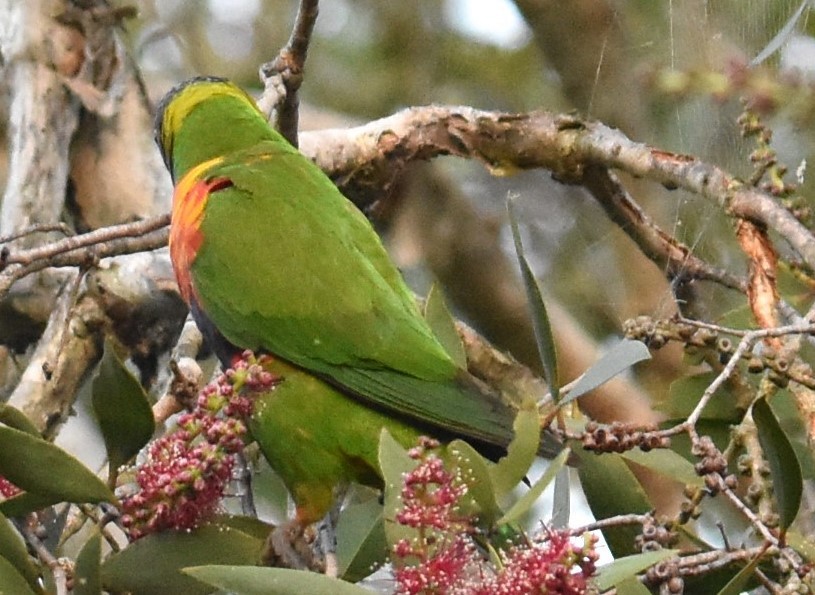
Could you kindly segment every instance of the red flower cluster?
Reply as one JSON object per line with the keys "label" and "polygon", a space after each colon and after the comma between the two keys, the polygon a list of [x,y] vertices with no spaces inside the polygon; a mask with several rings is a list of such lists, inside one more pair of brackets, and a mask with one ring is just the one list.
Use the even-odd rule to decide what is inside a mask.
{"label": "red flower cluster", "polygon": [[502,566],[499,571],[484,582],[474,594],[520,595],[537,593],[553,593],[569,595],[581,595],[587,592],[588,580],[595,572],[598,555],[594,548],[598,537],[587,533],[583,537],[583,545],[579,547],[572,543],[569,530],[548,530],[544,536],[537,538],[525,546],[514,547],[508,552],[501,552]]}
{"label": "red flower cluster", "polygon": [[429,528],[449,531],[454,523],[465,526],[469,519],[456,519],[455,508],[461,497],[467,493],[467,485],[456,481],[453,475],[445,468],[442,460],[435,454],[424,455],[425,448],[438,448],[438,443],[424,437],[422,447],[409,451],[412,458],[424,458],[420,464],[410,473],[405,476],[401,493],[402,508],[395,517],[398,523],[421,530]]}
{"label": "red flower cluster", "polygon": [[23,492],[15,485],[2,476],[0,476],[0,500],[11,498]]}
{"label": "red flower cluster", "polygon": [[246,429],[243,419],[252,413],[253,394],[271,389],[278,380],[263,368],[264,356],[257,358],[248,350],[225,372],[200,392],[195,410],[180,416],[175,430],[150,444],[145,462],[139,468],[136,475],[138,491],[122,500],[123,515],[122,522],[133,540],[148,534],[168,529],[183,530],[192,529],[216,513],[234,466],[234,455],[243,448]]}
{"label": "red flower cluster", "polygon": [[589,578],[595,573],[597,556],[594,547],[597,538],[589,534],[583,535],[583,546],[574,545],[568,530],[559,531],[549,530],[542,536],[499,553],[499,564],[494,564],[479,549],[473,537],[476,531],[474,519],[460,514],[458,510],[461,498],[467,493],[467,485],[446,469],[443,462],[433,450],[440,445],[435,441],[422,437],[419,447],[409,450],[410,457],[420,462],[416,468],[404,477],[401,494],[402,506],[395,517],[398,524],[417,530],[415,539],[401,539],[393,548],[397,593],[404,595],[432,594],[437,595],[518,595],[552,593],[579,595],[586,593]]}

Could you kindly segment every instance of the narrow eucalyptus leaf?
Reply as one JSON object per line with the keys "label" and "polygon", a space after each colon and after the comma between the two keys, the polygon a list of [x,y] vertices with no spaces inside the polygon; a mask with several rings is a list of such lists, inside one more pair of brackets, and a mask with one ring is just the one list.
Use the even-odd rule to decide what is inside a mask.
{"label": "narrow eucalyptus leaf", "polygon": [[497,524],[510,524],[518,522],[531,508],[551,482],[554,480],[558,473],[563,468],[567,461],[571,452],[570,448],[565,448],[556,458],[551,461],[543,475],[532,486],[497,522]]}
{"label": "narrow eucalyptus leaf", "polygon": [[769,466],[773,484],[773,491],[777,502],[781,530],[785,531],[792,523],[797,515],[800,508],[803,489],[803,483],[801,467],[794,450],[788,438],[771,409],[765,398],[761,397],[753,404],[752,411],[753,418],[757,428],[759,441]]}
{"label": "narrow eucalyptus leaf", "polygon": [[31,588],[24,577],[9,561],[4,558],[0,557],[0,594],[17,595],[36,595],[37,592]]}
{"label": "narrow eucalyptus leaf", "polygon": [[99,423],[105,444],[111,469],[115,470],[135,456],[139,451],[151,439],[154,429],[154,417],[145,392],[138,380],[132,375],[115,353],[109,340],[105,345],[105,350],[92,385],[92,404]]}
{"label": "narrow eucalyptus leaf", "polygon": [[101,570],[101,536],[97,530],[88,540],[82,548],[77,558],[74,577],[74,582],[73,595],[102,595]]}
{"label": "narrow eucalyptus leaf", "polygon": [[426,320],[441,344],[459,368],[467,370],[466,352],[456,329],[455,321],[446,304],[443,293],[438,285],[434,283],[427,296],[424,306],[424,315]]}
{"label": "narrow eucalyptus leaf", "polygon": [[502,499],[512,491],[525,478],[537,455],[538,447],[540,443],[540,417],[537,410],[534,406],[528,409],[521,409],[516,416],[513,427],[515,434],[507,450],[507,454],[494,465],[489,468],[489,473],[495,495],[498,500]]}
{"label": "narrow eucalyptus leaf", "polygon": [[532,323],[537,345],[551,395],[555,403],[559,403],[559,383],[557,375],[557,360],[555,344],[546,308],[544,303],[540,286],[525,256],[517,220],[515,215],[513,199],[509,197],[507,201],[507,209],[515,247],[532,316]]}
{"label": "narrow eucalyptus leaf", "polygon": [[28,554],[26,545],[23,538],[11,522],[4,515],[0,514],[0,557],[5,558],[26,580],[32,588],[37,588],[38,574]]}
{"label": "narrow eucalyptus leaf", "polygon": [[401,525],[395,521],[396,515],[401,506],[401,500],[400,496],[403,479],[403,475],[415,468],[416,464],[407,454],[405,450],[391,435],[387,430],[383,427],[380,437],[378,458],[384,481],[383,508],[384,528],[387,541],[391,547],[401,539],[410,539],[415,537],[415,530]]}
{"label": "narrow eucalyptus leaf", "polygon": [[35,436],[39,437],[40,433],[34,425],[23,412],[8,404],[0,404],[0,423],[25,432]]}
{"label": "narrow eucalyptus leaf", "polygon": [[556,529],[563,529],[568,527],[570,518],[570,507],[571,501],[569,469],[566,467],[560,469],[555,478],[555,483],[553,503],[552,526]]}
{"label": "narrow eucalyptus leaf", "polygon": [[[626,463],[624,458],[616,453],[604,453],[600,455],[588,454],[582,458],[578,470],[579,477],[590,508],[596,519],[601,520],[623,514],[644,514],[654,509],[638,480]],[[603,533],[611,551],[616,557],[629,555],[637,551],[634,543],[639,530],[632,526],[617,526],[604,529]]]}
{"label": "narrow eucalyptus leaf", "polygon": [[79,461],[57,446],[45,440],[20,430],[5,426],[0,426],[0,474],[19,488],[34,495],[61,501],[81,503],[116,502],[115,496],[99,478]]}
{"label": "narrow eucalyptus leaf", "polygon": [[755,571],[761,560],[761,556],[756,556],[733,577],[716,595],[739,595],[748,589],[748,584],[752,578]]}
{"label": "narrow eucalyptus leaf", "polygon": [[370,595],[371,591],[360,586],[318,573],[282,568],[213,565],[185,568],[184,572],[200,581],[222,590],[239,595],[305,595]]}
{"label": "narrow eucalyptus leaf", "polygon": [[171,593],[182,593],[186,595],[203,595],[213,592],[212,587],[182,572],[186,567],[213,564],[254,565],[260,562],[264,540],[222,525],[209,524],[188,532],[167,532],[148,535],[132,543],[124,549],[107,557],[102,564],[101,572],[103,589],[113,592],[130,592],[142,595],[165,595]]}
{"label": "narrow eucalyptus leaf", "polygon": [[361,580],[385,563],[388,551],[382,512],[383,508],[375,497],[363,502],[345,507],[341,513],[337,525],[337,555],[339,562],[341,579],[353,582]]}
{"label": "narrow eucalyptus leaf", "polygon": [[640,361],[650,359],[651,355],[645,344],[637,340],[623,339],[606,353],[582,375],[561,403],[567,403],[593,390]]}
{"label": "narrow eucalyptus leaf", "polygon": [[461,471],[461,475],[468,488],[468,493],[473,499],[479,508],[479,522],[485,526],[490,527],[494,526],[496,520],[501,514],[490,473],[490,464],[472,446],[461,440],[454,440],[447,446],[447,454],[454,459],[455,464]]}

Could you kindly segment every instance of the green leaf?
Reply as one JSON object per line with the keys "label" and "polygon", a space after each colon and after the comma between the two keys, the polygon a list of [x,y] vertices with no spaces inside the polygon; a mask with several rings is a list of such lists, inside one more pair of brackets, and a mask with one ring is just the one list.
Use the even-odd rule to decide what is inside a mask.
{"label": "green leaf", "polygon": [[255,517],[232,514],[219,514],[210,520],[209,524],[217,525],[234,529],[264,542],[275,528],[273,524],[265,522]]}
{"label": "green leaf", "polygon": [[[582,458],[578,470],[579,477],[590,508],[595,518],[601,520],[623,514],[644,514],[653,508],[641,486],[621,455],[614,453],[604,453],[600,455],[588,454]],[[613,555],[617,557],[635,553],[634,541],[640,529],[632,526],[619,526],[604,529],[603,534]]]}
{"label": "green leaf", "polygon": [[217,563],[241,565],[253,565],[259,563],[264,541],[232,528],[212,524],[187,532],[167,532],[145,536],[123,550],[108,557],[101,566],[103,589],[116,592],[132,592],[141,595],[164,595],[170,593],[182,593],[186,595],[206,594],[212,592],[212,587],[204,584],[183,573],[182,569],[192,566],[199,566]]}
{"label": "green leaf", "polygon": [[525,257],[517,220],[515,216],[513,199],[509,197],[507,201],[507,209],[515,247],[532,316],[533,329],[549,389],[555,403],[559,403],[559,383],[557,373],[557,359],[555,343],[540,286]]}
{"label": "green leaf", "polygon": [[8,517],[20,517],[33,512],[38,511],[64,500],[58,496],[44,496],[23,492],[13,497],[0,502],[0,512]]}
{"label": "green leaf", "polygon": [[540,417],[536,408],[532,402],[531,408],[523,408],[519,410],[514,421],[514,436],[508,447],[506,456],[502,457],[496,464],[488,468],[489,475],[496,500],[504,498],[523,481],[536,457],[540,441]]}
{"label": "green leaf", "polygon": [[346,581],[357,582],[369,575],[386,561],[388,550],[383,518],[383,508],[375,497],[363,502],[350,505],[343,509],[338,521],[336,530],[337,540],[337,553],[340,577]]}
{"label": "green leaf", "polygon": [[380,435],[379,453],[378,458],[384,481],[384,500],[383,515],[385,532],[388,544],[392,546],[402,539],[409,539],[415,536],[415,530],[401,525],[395,521],[396,514],[401,507],[401,500],[400,496],[403,480],[403,475],[415,468],[416,464],[407,454],[405,450],[390,434],[384,427]]}
{"label": "green leaf", "polygon": [[241,595],[371,595],[371,591],[356,585],[318,573],[280,568],[267,568],[240,566],[214,565],[184,568],[184,572],[197,579],[222,590]]}
{"label": "green leaf", "polygon": [[569,526],[570,516],[571,493],[570,486],[570,472],[568,468],[562,468],[557,474],[555,480],[551,523],[554,529],[564,529]]}
{"label": "green leaf", "polygon": [[102,591],[101,572],[101,535],[97,530],[83,546],[77,558],[76,562],[73,595],[101,595]]}
{"label": "green leaf", "polygon": [[556,458],[552,460],[543,474],[523,496],[517,500],[514,504],[497,522],[497,524],[510,524],[518,522],[531,508],[539,498],[548,485],[549,485],[566,463],[571,452],[569,448],[565,448]]}
{"label": "green leaf", "polygon": [[25,432],[34,436],[41,437],[40,433],[34,425],[24,413],[12,406],[7,404],[0,404],[0,423]]}
{"label": "green leaf", "polygon": [[460,369],[467,370],[467,362],[465,350],[456,328],[455,321],[446,304],[443,293],[438,285],[434,282],[427,296],[424,306],[424,317],[442,346]]}
{"label": "green leaf", "polygon": [[4,558],[0,557],[0,594],[17,595],[36,595],[36,592],[31,588],[22,574],[21,575],[10,562]]}
{"label": "green leaf", "polygon": [[[738,396],[731,388],[729,384],[725,383],[706,407],[697,425],[697,430],[700,435],[709,435],[720,449],[725,449],[731,438],[731,426],[741,423],[747,410],[747,406],[739,406]],[[718,374],[714,372],[705,372],[680,378],[671,383],[667,397],[656,404],[656,408],[665,413],[666,419],[660,427],[670,427],[685,420],[696,407],[702,394]],[[686,435],[681,434],[672,438],[671,450],[675,451],[690,461],[695,463],[698,459],[691,455],[691,445]]]}
{"label": "green leaf", "polygon": [[616,585],[616,595],[651,595],[651,591],[641,582],[637,578],[632,576]]}
{"label": "green leaf", "polygon": [[748,589],[748,584],[753,577],[754,572],[758,566],[762,556],[759,555],[754,558],[743,568],[719,591],[717,595],[739,595]]}
{"label": "green leaf", "polygon": [[678,555],[679,550],[666,549],[666,550],[651,551],[619,558],[607,565],[600,568],[597,575],[596,584],[600,591],[609,589],[624,581],[629,579],[648,568],[662,561]]}
{"label": "green leaf", "polygon": [[704,485],[704,481],[695,471],[693,464],[677,453],[668,449],[657,449],[646,452],[636,449],[622,453],[623,458],[647,468],[672,480],[689,485],[698,486]]}
{"label": "green leaf", "polygon": [[795,531],[789,531],[786,536],[787,544],[794,549],[811,563],[815,562],[815,541],[810,537],[805,536]]}
{"label": "green leaf", "polygon": [[126,463],[140,451],[152,437],[155,427],[153,413],[146,394],[140,383],[130,372],[116,354],[110,342],[106,341],[103,356],[92,384],[92,403],[104,440],[109,462],[109,477],[114,478],[117,469]]}
{"label": "green leaf", "polygon": [[608,351],[579,378],[566,397],[560,401],[563,405],[593,390],[637,363],[651,358],[650,352],[645,344],[637,340],[623,339]]}
{"label": "green leaf", "polygon": [[792,445],[780,425],[765,398],[761,397],[753,404],[752,413],[757,429],[759,441],[769,466],[780,519],[780,527],[783,532],[791,525],[797,515],[800,508],[803,488],[803,482],[801,468]]}
{"label": "green leaf", "polygon": [[800,414],[795,397],[788,389],[779,389],[768,402],[784,433],[789,439],[800,465],[804,479],[815,479],[815,456],[809,444],[807,427]]}
{"label": "green leaf", "polygon": [[60,448],[49,442],[20,430],[0,425],[0,474],[20,488],[37,496],[56,498],[60,501],[83,503],[116,502],[115,496],[101,480],[76,459]]}
{"label": "green leaf", "polygon": [[[659,409],[664,412],[669,419],[686,419],[695,408],[702,394],[718,375],[716,372],[709,371],[680,378],[671,383],[667,398],[659,402]],[[725,384],[705,409],[702,419],[717,420],[729,424],[739,423],[743,417],[746,407],[738,407],[736,397]]]}
{"label": "green leaf", "polygon": [[22,537],[12,523],[4,516],[0,513],[0,557],[5,558],[26,580],[32,588],[37,589],[38,579],[38,572],[28,555],[26,546]]}
{"label": "green leaf", "polygon": [[461,471],[461,477],[468,487],[468,495],[473,499],[479,510],[479,523],[491,529],[502,512],[498,504],[490,473],[489,463],[469,444],[461,440],[454,440],[448,445],[447,450],[454,463]]}

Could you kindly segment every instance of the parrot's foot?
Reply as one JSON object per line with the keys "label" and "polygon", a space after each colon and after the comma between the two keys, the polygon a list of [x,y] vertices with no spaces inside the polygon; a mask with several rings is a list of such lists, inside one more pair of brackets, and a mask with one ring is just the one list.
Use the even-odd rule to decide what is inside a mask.
{"label": "parrot's foot", "polygon": [[312,526],[304,525],[296,520],[292,520],[274,529],[267,539],[263,557],[264,563],[270,566],[290,568],[300,570],[309,570],[322,573],[326,572],[326,561],[320,547],[315,547],[315,541],[318,537]]}
{"label": "parrot's foot", "polygon": [[324,573],[328,576],[337,578],[339,574],[338,561],[336,555],[336,546],[337,546],[334,515],[332,510],[317,526],[317,542],[315,546],[322,554],[324,561]]}
{"label": "parrot's foot", "polygon": [[313,525],[304,524],[296,519],[279,526],[271,532],[267,540],[263,560],[268,565],[320,572],[332,577],[337,577],[339,572],[336,554],[336,536],[333,517],[330,512],[322,521]]}

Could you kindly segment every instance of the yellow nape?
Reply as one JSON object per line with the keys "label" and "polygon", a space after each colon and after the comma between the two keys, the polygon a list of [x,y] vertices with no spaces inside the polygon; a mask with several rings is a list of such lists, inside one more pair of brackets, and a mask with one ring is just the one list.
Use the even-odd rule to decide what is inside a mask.
{"label": "yellow nape", "polygon": [[179,129],[183,121],[192,110],[203,101],[218,96],[234,97],[251,105],[262,115],[262,113],[253,98],[238,86],[228,81],[214,81],[205,79],[195,81],[184,87],[173,97],[165,109],[161,129],[161,142],[164,147],[172,147],[172,137]]}

